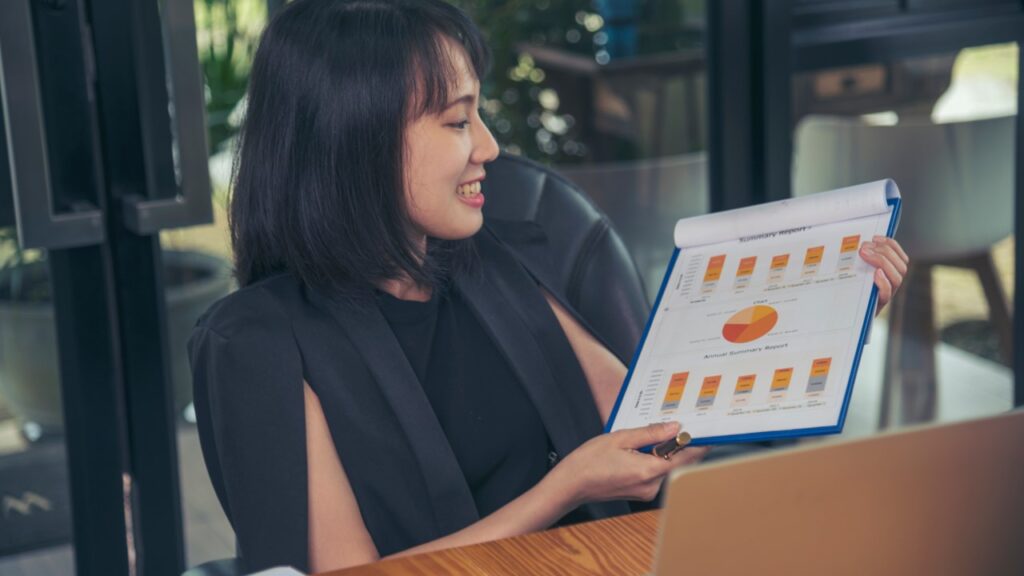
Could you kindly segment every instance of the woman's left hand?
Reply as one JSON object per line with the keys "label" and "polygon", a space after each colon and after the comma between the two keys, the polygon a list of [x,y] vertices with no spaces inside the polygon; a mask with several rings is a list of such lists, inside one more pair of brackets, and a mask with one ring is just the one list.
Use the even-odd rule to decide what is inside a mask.
{"label": "woman's left hand", "polygon": [[878,288],[878,305],[876,309],[876,315],[890,302],[893,296],[900,287],[907,272],[910,259],[898,242],[893,239],[882,236],[874,236],[872,240],[864,243],[860,249],[860,255],[867,262],[876,268],[874,277],[874,281]]}

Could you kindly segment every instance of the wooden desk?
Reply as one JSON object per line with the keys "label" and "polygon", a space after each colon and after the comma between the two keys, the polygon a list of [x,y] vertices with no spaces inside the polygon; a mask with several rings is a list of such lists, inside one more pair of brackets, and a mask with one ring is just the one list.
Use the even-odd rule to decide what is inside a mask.
{"label": "wooden desk", "polygon": [[651,571],[658,521],[657,511],[650,511],[480,544],[388,560],[353,568],[327,573],[321,576],[374,576],[460,574],[602,575],[607,574],[640,576]]}

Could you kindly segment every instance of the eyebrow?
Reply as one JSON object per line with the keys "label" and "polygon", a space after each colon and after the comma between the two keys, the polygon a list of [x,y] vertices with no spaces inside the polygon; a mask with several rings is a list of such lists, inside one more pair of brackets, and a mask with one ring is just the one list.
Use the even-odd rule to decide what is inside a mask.
{"label": "eyebrow", "polygon": [[447,110],[457,105],[462,104],[472,104],[476,98],[476,96],[472,94],[466,94],[450,102],[444,107],[444,110]]}

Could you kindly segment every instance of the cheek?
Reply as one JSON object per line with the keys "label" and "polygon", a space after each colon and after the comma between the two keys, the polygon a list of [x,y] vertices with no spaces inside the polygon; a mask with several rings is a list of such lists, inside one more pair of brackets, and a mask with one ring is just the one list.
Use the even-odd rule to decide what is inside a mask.
{"label": "cheek", "polygon": [[456,190],[458,185],[466,175],[466,168],[468,164],[468,154],[463,153],[459,142],[440,142],[429,150],[421,150],[414,159],[410,158],[410,165],[407,194],[411,207],[416,205],[428,211],[431,207],[439,207],[450,201],[456,201]]}
{"label": "cheek", "polygon": [[410,183],[431,186],[442,184],[458,183],[469,161],[469,152],[464,144],[459,139],[436,137],[410,148],[407,155],[406,164],[407,179]]}
{"label": "cheek", "polygon": [[407,142],[407,151],[405,163],[405,199],[409,217],[417,232],[433,237],[455,239],[467,237],[476,232],[482,222],[482,216],[479,210],[468,207],[459,200],[456,192],[458,184],[466,178],[472,147],[463,134],[430,130],[412,131]]}

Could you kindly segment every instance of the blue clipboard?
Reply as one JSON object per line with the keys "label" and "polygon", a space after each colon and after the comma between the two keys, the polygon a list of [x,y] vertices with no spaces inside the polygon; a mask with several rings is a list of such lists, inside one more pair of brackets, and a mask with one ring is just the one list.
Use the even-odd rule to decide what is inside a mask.
{"label": "blue clipboard", "polygon": [[[851,369],[850,377],[837,423],[833,426],[805,428],[764,432],[706,437],[693,439],[689,445],[694,446],[750,442],[838,433],[842,431],[863,350],[870,329],[877,300],[878,287],[873,285]],[[654,320],[680,251],[677,247],[673,252],[640,341],[635,351],[622,387],[604,430],[606,434],[611,431],[620,407],[631,382],[634,371]],[[886,203],[891,207],[891,215],[886,235],[891,238],[894,234],[898,223],[902,204],[901,198],[889,198]]]}

